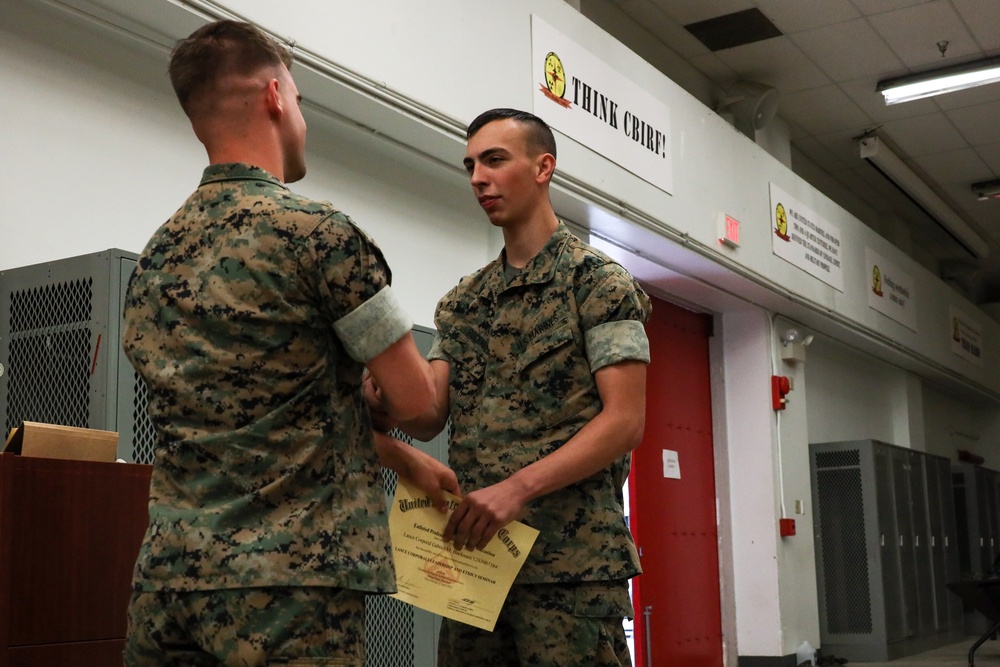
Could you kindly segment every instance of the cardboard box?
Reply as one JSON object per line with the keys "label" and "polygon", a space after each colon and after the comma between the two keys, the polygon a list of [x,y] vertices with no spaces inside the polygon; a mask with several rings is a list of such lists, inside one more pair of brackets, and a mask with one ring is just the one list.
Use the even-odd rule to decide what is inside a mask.
{"label": "cardboard box", "polygon": [[109,462],[115,462],[119,434],[114,432],[25,421],[22,426],[12,430],[7,440],[3,451],[30,457],[67,459]]}

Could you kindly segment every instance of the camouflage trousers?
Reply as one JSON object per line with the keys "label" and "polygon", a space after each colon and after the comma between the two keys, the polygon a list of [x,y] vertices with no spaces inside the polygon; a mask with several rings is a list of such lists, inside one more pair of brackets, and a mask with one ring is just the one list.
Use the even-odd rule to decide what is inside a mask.
{"label": "camouflage trousers", "polygon": [[443,620],[439,642],[438,667],[603,667],[632,667],[623,626],[623,618],[634,616],[626,581],[556,584],[516,585],[512,587],[493,633],[448,619]]}
{"label": "camouflage trousers", "polygon": [[270,587],[264,588],[179,592],[134,592],[128,612],[128,632],[124,651],[126,667],[258,667],[277,665],[309,667],[332,666],[364,667],[365,594],[359,591],[331,588]]}

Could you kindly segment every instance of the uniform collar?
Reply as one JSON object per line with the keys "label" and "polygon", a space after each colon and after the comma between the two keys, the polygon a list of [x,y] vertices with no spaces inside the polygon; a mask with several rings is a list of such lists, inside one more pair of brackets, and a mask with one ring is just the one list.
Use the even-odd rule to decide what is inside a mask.
{"label": "uniform collar", "polygon": [[278,179],[264,169],[245,163],[222,163],[210,165],[204,170],[201,185],[234,180],[256,180],[266,182],[287,190],[286,186]]}
{"label": "uniform collar", "polygon": [[519,286],[546,283],[552,279],[556,266],[557,260],[565,244],[571,237],[571,233],[564,223],[560,221],[555,231],[543,247],[508,284],[504,274],[506,251],[502,250],[499,257],[494,262],[494,267],[488,276],[480,295],[486,298],[493,299],[508,288]]}

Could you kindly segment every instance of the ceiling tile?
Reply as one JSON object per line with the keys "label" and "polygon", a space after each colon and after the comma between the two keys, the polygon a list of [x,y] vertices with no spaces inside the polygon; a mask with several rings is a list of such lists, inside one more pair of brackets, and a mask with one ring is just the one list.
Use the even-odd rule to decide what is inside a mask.
{"label": "ceiling tile", "polygon": [[752,8],[755,3],[751,0],[652,0],[656,5],[675,21],[683,26],[687,24],[709,19]]}
{"label": "ceiling tile", "polygon": [[1000,101],[992,103],[958,109],[950,110],[945,113],[961,134],[973,145],[978,146],[1000,142],[1000,114]]}
{"label": "ceiling tile", "polygon": [[947,110],[980,105],[992,102],[1000,101],[1000,83],[996,83],[937,96],[931,99],[942,109]]}
{"label": "ceiling tile", "polygon": [[833,172],[851,168],[845,160],[840,158],[845,157],[849,159],[849,155],[845,155],[838,156],[814,136],[808,136],[794,142],[794,146],[804,155],[817,164],[822,165],[824,169]]}
{"label": "ceiling tile", "polygon": [[983,236],[992,239],[994,243],[998,241],[996,232],[1000,230],[1000,225],[996,224],[999,218],[994,214],[990,216],[991,210],[995,213],[998,209],[990,207],[988,202],[980,202],[967,186],[961,186],[951,185],[938,191],[939,195],[962,215],[974,230]]}
{"label": "ceiling tile", "polygon": [[987,180],[990,171],[988,166],[971,147],[961,150],[918,157],[913,161],[927,174],[941,185],[960,185],[967,189],[972,183]]}
{"label": "ceiling tile", "polygon": [[923,4],[926,4],[933,0],[852,0],[852,2],[864,15],[874,15]]}
{"label": "ceiling tile", "polygon": [[[908,68],[919,69],[954,64],[979,53],[978,46],[954,9],[949,0],[935,0],[906,8],[870,16],[869,20],[874,28]],[[943,40],[948,41],[947,52],[943,58],[936,43]]]}
{"label": "ceiling tile", "polygon": [[808,132],[815,135],[820,135],[845,130],[855,130],[860,131],[871,124],[871,119],[834,84],[823,87],[782,96],[779,103],[778,115],[784,117],[785,113]]}
{"label": "ceiling tile", "polygon": [[983,234],[993,239],[993,243],[1000,243],[1000,210],[1000,201],[996,200],[990,200],[982,202],[975,201],[967,207],[963,208],[967,216],[972,218],[977,228],[981,230]]}
{"label": "ceiling tile", "polygon": [[845,164],[851,168],[857,167],[861,160],[857,143],[857,138],[859,135],[854,131],[847,130],[815,136],[815,139],[837,158],[837,166],[841,163]]}
{"label": "ceiling tile", "polygon": [[789,34],[846,21],[859,17],[860,13],[849,0],[823,0],[822,11],[818,11],[814,4],[807,2],[790,2],[786,0],[757,0],[756,4],[761,10],[784,34]]}
{"label": "ceiling tile", "polygon": [[725,85],[727,86],[738,78],[737,73],[720,59],[716,53],[708,53],[704,55],[690,58],[691,64],[708,78],[721,87]]}
{"label": "ceiling tile", "polygon": [[995,144],[980,145],[973,148],[990,168],[993,174],[990,178],[996,177],[1000,177],[1000,143],[993,143]]}
{"label": "ceiling tile", "polygon": [[841,23],[822,27],[788,36],[796,45],[834,81],[847,81],[869,76],[878,78],[888,71],[897,71],[904,66],[865,19],[857,19]]}
{"label": "ceiling tile", "polygon": [[634,0],[621,4],[621,8],[632,20],[659,40],[685,58],[689,58],[710,53],[709,49],[683,27],[671,19],[657,6],[649,0]]}
{"label": "ceiling tile", "polygon": [[891,121],[884,123],[880,132],[886,134],[892,142],[896,144],[903,153],[912,157],[942,153],[967,148],[969,144],[943,114],[931,114],[925,116]]}
{"label": "ceiling tile", "polygon": [[788,128],[790,141],[794,144],[798,140],[812,135],[805,131],[797,122],[791,121],[786,118],[782,118],[785,122]]}
{"label": "ceiling tile", "polygon": [[805,57],[802,51],[787,37],[778,37],[717,52],[716,55],[734,71],[739,78],[763,83],[777,88],[782,95],[827,85],[832,82],[818,67]]}
{"label": "ceiling tile", "polygon": [[981,48],[986,52],[994,52],[1000,48],[1000,30],[997,29],[1000,24],[1000,3],[995,0],[955,0],[955,6]]}

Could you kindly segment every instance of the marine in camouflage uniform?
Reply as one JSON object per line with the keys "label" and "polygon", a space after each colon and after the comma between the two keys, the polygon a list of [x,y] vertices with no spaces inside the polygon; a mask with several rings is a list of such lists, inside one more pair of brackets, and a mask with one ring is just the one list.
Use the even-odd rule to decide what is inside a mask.
{"label": "marine in camouflage uniform", "polygon": [[[124,350],[149,388],[149,413],[157,433],[149,506],[150,524],[134,571],[134,620],[157,627],[158,641],[171,643],[171,631],[156,620],[156,609],[170,609],[162,593],[204,591],[207,595],[182,597],[183,618],[215,618],[206,634],[224,653],[254,651],[282,638],[280,632],[240,638],[230,602],[245,615],[256,609],[262,623],[322,644],[341,622],[335,616],[363,613],[362,593],[395,591],[384,494],[368,413],[360,389],[364,363],[409,332],[412,323],[399,308],[389,287],[391,275],[379,247],[345,215],[328,204],[298,197],[270,173],[246,164],[215,164],[206,169],[200,187],[146,245],[129,286],[125,308]],[[289,625],[291,618],[266,618],[276,598],[296,602],[299,588],[325,587],[320,603],[305,601],[300,625]],[[360,652],[348,661],[300,664],[361,664]],[[341,604],[330,604],[332,589],[341,589]]]}
{"label": "marine in camouflage uniform", "polygon": [[[494,485],[559,448],[603,409],[593,373],[604,367],[626,360],[649,361],[649,348],[643,326],[650,312],[650,300],[625,269],[600,252],[579,240],[561,223],[544,248],[521,270],[507,280],[504,255],[464,280],[438,303],[435,321],[439,333],[430,357],[450,363],[450,415],[452,420],[449,459],[464,491]],[[622,491],[631,461],[627,455],[596,474],[528,503],[521,521],[541,531],[511,591],[494,635],[445,619],[441,637],[475,648],[468,654],[442,655],[445,665],[571,665],[581,658],[590,660],[597,645],[610,645],[613,656],[595,656],[599,664],[630,664],[621,626],[622,617],[633,615],[626,582],[641,571],[636,550],[624,517]],[[583,627],[568,622],[574,615],[610,621],[592,624],[590,636],[568,636],[566,629]],[[515,636],[518,656],[511,655]]]}

